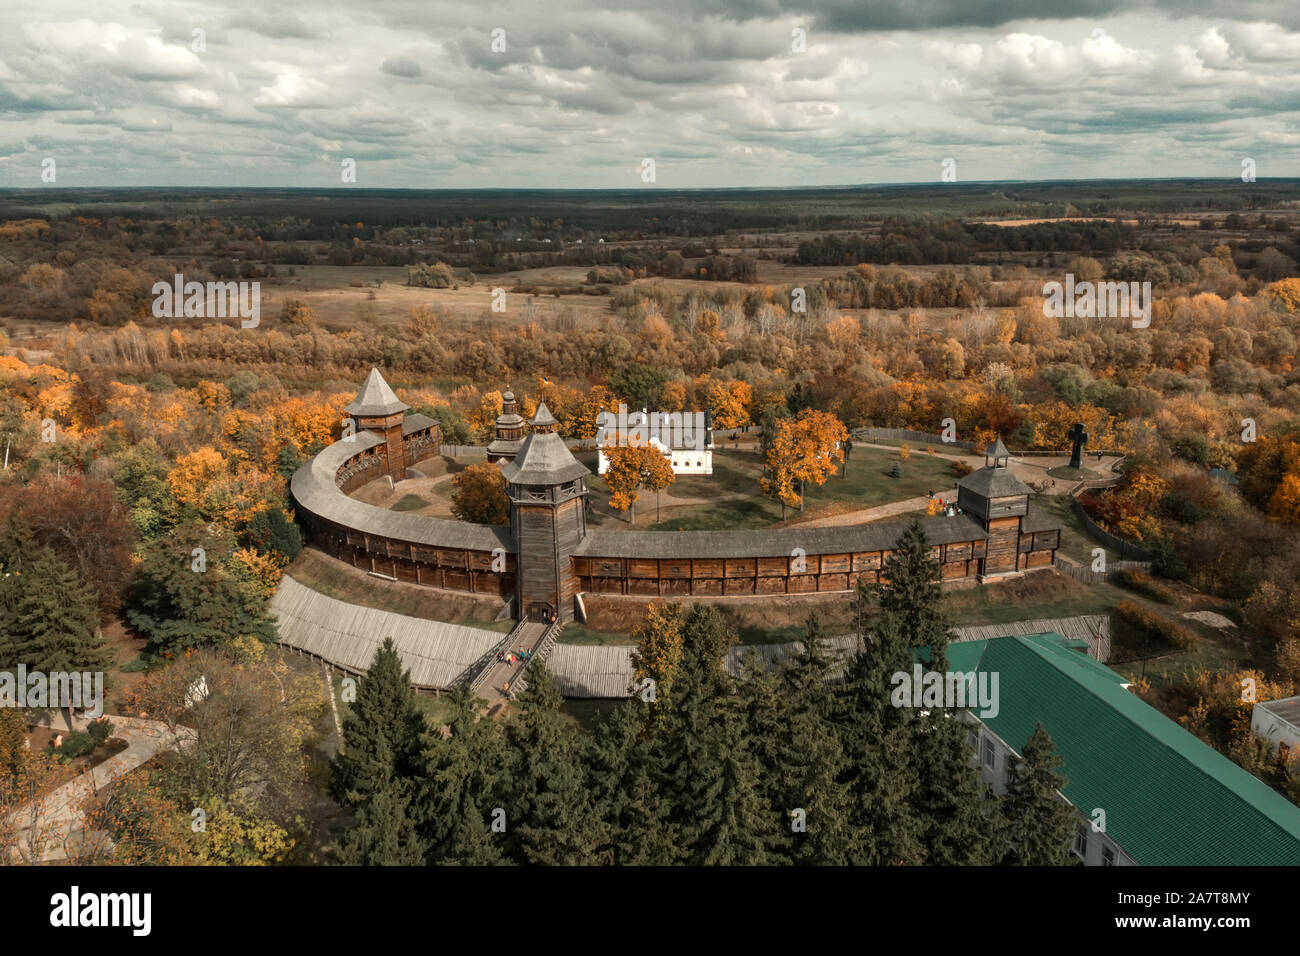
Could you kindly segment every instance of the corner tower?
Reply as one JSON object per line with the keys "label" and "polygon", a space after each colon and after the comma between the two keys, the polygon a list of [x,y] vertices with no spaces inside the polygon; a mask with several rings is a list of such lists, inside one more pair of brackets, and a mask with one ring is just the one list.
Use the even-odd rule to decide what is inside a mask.
{"label": "corner tower", "polygon": [[980,576],[985,577],[1017,573],[1022,520],[1027,515],[1029,496],[1033,490],[1009,469],[1010,454],[1000,438],[986,452],[986,465],[958,481],[958,507],[981,522],[988,535],[986,555],[981,563]]}
{"label": "corner tower", "polygon": [[376,449],[383,459],[385,472],[396,481],[405,479],[407,466],[403,436],[403,419],[409,407],[397,398],[377,368],[372,368],[358,395],[344,410],[352,417],[356,431],[369,431],[381,437],[385,443]]}
{"label": "corner tower", "polygon": [[573,621],[578,582],[572,567],[572,554],[585,536],[586,477],[590,471],[575,459],[557,432],[558,424],[543,402],[531,423],[531,433],[524,439],[515,458],[502,466],[510,500],[510,523],[516,546],[516,589],[517,611],[521,619]]}

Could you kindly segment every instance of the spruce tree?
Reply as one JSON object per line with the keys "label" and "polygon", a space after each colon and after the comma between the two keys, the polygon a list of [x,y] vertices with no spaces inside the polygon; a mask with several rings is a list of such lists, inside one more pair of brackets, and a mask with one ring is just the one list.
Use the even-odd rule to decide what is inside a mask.
{"label": "spruce tree", "polygon": [[531,667],[528,687],[518,700],[522,713],[506,727],[506,738],[510,753],[507,813],[511,823],[505,843],[509,855],[520,862],[547,865],[582,865],[603,862],[598,852],[607,842],[585,778],[577,732],[572,722],[559,711],[561,699],[552,677],[544,666]]}
{"label": "spruce tree", "polygon": [[[835,694],[830,681],[836,663],[828,651],[821,621],[814,613],[808,618],[804,640],[782,665],[781,674],[786,700],[787,727],[780,740],[786,745],[775,774],[785,789],[780,804],[793,845],[791,859],[797,863],[844,865],[859,857],[864,836],[853,824],[848,789],[850,771],[838,725],[834,722]],[[789,814],[802,810],[801,828],[796,832]]]}
{"label": "spruce tree", "polygon": [[374,757],[377,767],[382,768],[383,775],[370,780],[371,787],[364,801],[356,805],[357,823],[342,835],[336,853],[340,863],[347,865],[382,866],[408,866],[422,864],[424,856],[424,847],[411,813],[412,799],[410,781],[402,781],[393,776],[393,761],[388,742],[381,737],[377,741]]}
{"label": "spruce tree", "polygon": [[911,667],[911,655],[896,616],[878,613],[869,588],[860,584],[856,601],[861,623],[859,653],[850,661],[836,714],[848,768],[849,820],[863,842],[854,863],[869,865],[912,865],[922,863],[921,825],[912,803],[918,784],[916,765],[912,758],[914,710],[894,707],[890,703],[891,675]]}
{"label": "spruce tree", "polygon": [[1063,763],[1045,729],[1038,723],[1033,734],[1023,748],[1021,758],[1014,762],[1002,808],[1008,835],[1014,844],[1002,862],[1014,865],[1039,866],[1071,865],[1075,860],[1069,849],[1076,824],[1076,814],[1059,795],[1067,780],[1057,772]]}
{"label": "spruce tree", "polygon": [[[453,713],[444,732],[433,734],[417,802],[428,851],[425,861],[432,864],[456,863],[470,865],[490,865],[507,861],[502,848],[513,822],[507,813],[503,818],[497,811],[506,812],[502,783],[505,777],[507,752],[497,722],[478,717],[482,702],[462,683],[448,697]],[[494,821],[501,818],[506,828],[504,833],[494,829]]]}
{"label": "spruce tree", "polygon": [[732,698],[719,697],[705,703],[698,753],[683,781],[681,792],[684,798],[677,808],[682,824],[683,839],[688,849],[688,862],[694,865],[763,865],[779,861],[773,850],[779,843],[778,825],[770,808],[763,804],[759,791],[761,768],[743,728],[743,713]]}
{"label": "spruce tree", "polygon": [[[917,787],[911,798],[920,826],[919,836],[929,865],[983,865],[994,861],[994,811],[972,762],[967,740],[967,728],[954,711],[932,705],[911,720],[912,738],[911,758],[916,769]],[[879,589],[879,614],[928,664],[928,670],[942,674],[948,670],[946,651],[950,641],[950,624],[942,603],[940,567],[919,521],[913,521],[899,538],[882,572],[887,581]],[[900,670],[911,671],[911,660]]]}
{"label": "spruce tree", "polygon": [[358,824],[341,839],[338,854],[341,862],[370,865],[409,865],[421,861],[425,848],[418,829],[417,780],[423,769],[425,721],[416,704],[409,676],[390,637],[376,652],[368,672],[358,680],[356,700],[343,720],[343,750],[332,763],[331,792],[338,801],[356,811]]}
{"label": "spruce tree", "polygon": [[616,865],[670,865],[682,859],[679,826],[670,817],[668,801],[659,790],[650,743],[644,736],[646,702],[635,696],[630,700],[616,705],[611,712],[596,721],[592,732],[585,742],[584,763],[595,815],[602,822],[604,843],[596,852],[600,857]]}
{"label": "spruce tree", "polygon": [[929,648],[931,668],[940,671],[947,670],[946,651],[950,638],[950,623],[943,605],[940,562],[931,548],[921,522],[915,518],[898,538],[882,570],[883,583],[879,586],[877,598],[880,613],[895,618],[898,622],[903,638],[911,648]]}

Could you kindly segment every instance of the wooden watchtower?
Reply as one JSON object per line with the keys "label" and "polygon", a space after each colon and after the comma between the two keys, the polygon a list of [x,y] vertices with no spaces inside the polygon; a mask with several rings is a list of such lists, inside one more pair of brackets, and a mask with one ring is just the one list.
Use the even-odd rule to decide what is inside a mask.
{"label": "wooden watchtower", "polygon": [[578,581],[573,569],[572,555],[585,536],[585,479],[591,472],[575,459],[557,432],[558,424],[543,402],[531,422],[531,432],[524,440],[515,458],[502,466],[510,500],[510,524],[515,541],[517,558],[516,579],[517,613],[521,619],[573,621]]}
{"label": "wooden watchtower", "polygon": [[1017,573],[1022,520],[1028,513],[1029,497],[1032,490],[1008,468],[1010,454],[1000,438],[986,452],[986,465],[958,481],[958,507],[981,522],[988,536],[986,553],[980,571],[981,577]]}
{"label": "wooden watchtower", "polygon": [[397,398],[377,368],[372,368],[362,388],[354,400],[345,407],[345,411],[352,417],[356,431],[370,431],[384,438],[384,444],[376,448],[384,463],[384,471],[395,481],[404,480],[407,466],[403,436],[403,420],[410,407]]}

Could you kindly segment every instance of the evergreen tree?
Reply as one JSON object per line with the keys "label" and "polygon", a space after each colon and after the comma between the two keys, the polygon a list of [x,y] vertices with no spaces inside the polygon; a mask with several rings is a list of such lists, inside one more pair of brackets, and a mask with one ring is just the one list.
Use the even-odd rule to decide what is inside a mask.
{"label": "evergreen tree", "polygon": [[488,865],[506,862],[501,848],[505,838],[491,824],[502,818],[508,831],[511,821],[495,811],[506,812],[501,791],[507,753],[496,721],[479,719],[480,702],[464,683],[448,695],[453,714],[444,732],[434,734],[417,802],[428,850],[425,862]]}
{"label": "evergreen tree", "polygon": [[947,670],[946,651],[950,638],[950,622],[943,606],[940,563],[930,546],[921,521],[914,519],[897,540],[882,570],[883,583],[879,586],[877,598],[880,613],[895,618],[909,647],[929,648],[931,668],[937,671]]}
{"label": "evergreen tree", "polygon": [[704,704],[697,756],[682,782],[681,793],[685,798],[677,807],[683,838],[689,853],[688,862],[694,865],[764,865],[781,860],[773,851],[779,844],[778,822],[761,800],[758,781],[762,770],[744,731],[743,712],[732,698],[719,697]]}
{"label": "evergreen tree", "polygon": [[[955,712],[933,705],[911,720],[912,738],[911,756],[916,770],[917,787],[912,796],[927,863],[935,865],[980,865],[994,862],[994,813],[970,756],[966,726]],[[950,641],[950,624],[942,604],[940,567],[919,521],[913,521],[899,538],[882,572],[887,581],[879,589],[879,615],[928,662],[929,671],[947,672],[946,650]],[[911,660],[898,670],[911,671]]]}
{"label": "evergreen tree", "polygon": [[855,863],[869,865],[920,864],[925,856],[921,843],[921,824],[912,803],[918,784],[916,765],[912,758],[914,711],[908,708],[896,708],[890,705],[891,675],[911,667],[911,654],[896,616],[877,613],[868,588],[860,584],[856,601],[860,626],[860,651],[850,662],[836,714],[848,769],[849,817],[851,825],[862,836],[863,844]]}
{"label": "evergreen tree", "polygon": [[405,669],[390,637],[377,651],[366,674],[358,681],[356,699],[343,721],[343,749],[332,764],[331,792],[340,803],[355,809],[359,823],[340,840],[339,858],[344,863],[371,865],[410,865],[423,859],[424,847],[418,831],[418,807],[415,802],[417,776],[423,770],[425,721],[416,704],[409,672]]}
{"label": "evergreen tree", "polygon": [[21,663],[32,669],[46,672],[107,670],[111,665],[112,657],[97,632],[99,620],[98,601],[94,590],[47,548],[31,548],[25,556],[11,556],[2,564],[8,575],[0,580],[0,666],[9,667]]}
{"label": "evergreen tree", "polygon": [[127,608],[127,619],[148,640],[153,650],[175,653],[200,646],[225,643],[234,637],[253,636],[268,642],[275,641],[275,627],[266,613],[264,600],[246,588],[224,568],[232,553],[231,543],[222,535],[211,533],[202,525],[186,524],[145,545],[139,575]]}
{"label": "evergreen tree", "polygon": [[375,654],[368,670],[357,682],[356,699],[343,720],[343,750],[333,761],[331,790],[336,799],[350,806],[361,806],[393,781],[410,783],[421,773],[425,760],[423,737],[426,730],[426,722],[416,703],[409,671],[404,669],[399,655],[391,638],[386,638]]}
{"label": "evergreen tree", "polygon": [[363,802],[356,806],[357,823],[342,835],[336,853],[340,862],[346,865],[384,866],[413,866],[423,862],[425,850],[415,822],[412,818],[412,788],[410,780],[401,780],[393,775],[394,760],[387,741],[380,737],[373,755],[377,766],[382,768],[383,776],[370,778],[371,788]]}
{"label": "evergreen tree", "polygon": [[[835,662],[828,652],[820,619],[813,613],[808,620],[804,641],[781,667],[787,706],[788,731],[780,738],[786,747],[776,770],[785,790],[781,806],[793,835],[793,860],[798,863],[844,865],[856,858],[862,850],[862,834],[852,823],[847,781],[851,775],[838,727],[832,718],[835,706],[831,680]],[[787,816],[797,810],[803,811],[800,830],[795,832]]]}
{"label": "evergreen tree", "polygon": [[595,816],[602,822],[605,842],[596,852],[600,858],[617,865],[670,865],[681,861],[682,854],[679,825],[670,818],[670,806],[657,785],[650,744],[642,732],[646,725],[644,711],[648,703],[634,697],[616,706],[608,715],[597,721],[587,744],[584,760]]}
{"label": "evergreen tree", "polygon": [[1040,866],[1070,865],[1075,861],[1069,849],[1076,824],[1075,812],[1059,795],[1067,781],[1057,772],[1064,762],[1055,751],[1050,736],[1039,722],[1023,749],[1021,759],[1015,761],[1002,807],[1008,835],[1014,843],[1003,862],[1015,865]]}
{"label": "evergreen tree", "polygon": [[548,865],[581,865],[603,862],[597,852],[606,842],[580,760],[581,751],[574,726],[560,711],[561,698],[551,676],[544,666],[533,666],[529,672],[529,687],[518,699],[521,715],[506,727],[506,740],[510,750],[508,797],[505,805],[510,823],[506,844],[508,854],[521,862]]}

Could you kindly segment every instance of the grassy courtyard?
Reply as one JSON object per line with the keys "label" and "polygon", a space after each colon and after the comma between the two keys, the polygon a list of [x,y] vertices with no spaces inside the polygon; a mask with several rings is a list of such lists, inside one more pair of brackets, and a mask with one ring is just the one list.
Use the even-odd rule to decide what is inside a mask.
{"label": "grassy courtyard", "polygon": [[[782,503],[763,496],[759,486],[763,461],[758,451],[721,449],[714,451],[712,476],[680,476],[663,493],[665,502],[685,500],[689,503],[665,504],[656,522],[655,493],[643,490],[637,499],[635,527],[657,530],[718,530],[767,527],[782,522]],[[820,486],[807,486],[802,515],[797,508],[785,508],[785,519],[868,508],[933,492],[951,491],[957,480],[949,461],[916,451],[904,462],[897,451],[860,447],[853,451],[842,479],[838,472]],[[607,507],[608,490],[601,478],[593,475],[589,482],[598,506]],[[896,464],[902,469],[902,477],[890,477],[890,469]]]}

